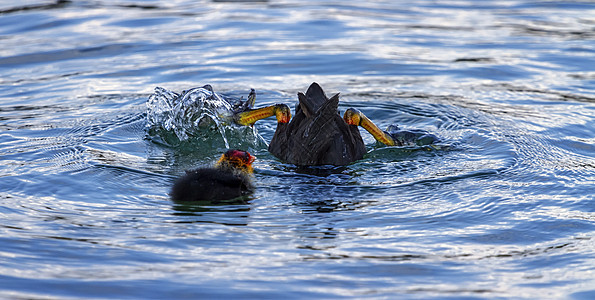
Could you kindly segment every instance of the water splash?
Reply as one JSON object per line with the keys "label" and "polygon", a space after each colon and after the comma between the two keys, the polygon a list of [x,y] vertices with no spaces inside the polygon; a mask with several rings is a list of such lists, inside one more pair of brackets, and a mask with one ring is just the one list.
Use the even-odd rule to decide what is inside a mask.
{"label": "water splash", "polygon": [[210,84],[184,91],[179,94],[157,86],[154,92],[147,101],[147,121],[146,130],[148,138],[155,142],[174,147],[189,145],[195,148],[199,146],[206,150],[232,147],[245,149],[262,147],[266,147],[266,143],[253,126],[241,126],[234,123],[233,118],[234,112],[245,107],[250,107],[251,96],[247,102],[240,99],[226,99],[214,92]]}

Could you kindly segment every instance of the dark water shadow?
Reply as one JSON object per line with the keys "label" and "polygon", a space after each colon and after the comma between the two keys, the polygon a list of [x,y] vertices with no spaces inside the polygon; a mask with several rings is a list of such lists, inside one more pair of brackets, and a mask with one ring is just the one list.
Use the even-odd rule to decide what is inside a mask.
{"label": "dark water shadow", "polygon": [[174,223],[182,224],[195,223],[207,223],[234,226],[247,226],[251,208],[249,204],[250,197],[241,197],[236,199],[221,201],[196,201],[185,203],[173,202],[172,207],[172,215],[178,218]]}
{"label": "dark water shadow", "polygon": [[72,1],[66,0],[58,0],[53,3],[41,4],[26,5],[22,6],[17,6],[1,10],[0,9],[0,14],[7,14],[19,12],[39,10],[43,10],[58,9],[63,8],[67,6],[72,3]]}
{"label": "dark water shadow", "polygon": [[283,171],[293,173],[318,177],[328,177],[332,175],[340,174],[344,174],[348,167],[342,166],[334,166],[330,165],[318,166],[300,166],[284,164],[279,166]]}

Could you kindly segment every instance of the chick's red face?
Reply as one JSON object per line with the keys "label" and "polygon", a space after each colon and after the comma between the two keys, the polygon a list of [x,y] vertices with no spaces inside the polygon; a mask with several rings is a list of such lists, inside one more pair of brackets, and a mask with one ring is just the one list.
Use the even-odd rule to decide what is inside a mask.
{"label": "chick's red face", "polygon": [[238,159],[244,162],[245,164],[250,165],[254,162],[255,158],[255,157],[250,154],[249,152],[240,150],[228,150],[225,155],[229,158],[236,159]]}

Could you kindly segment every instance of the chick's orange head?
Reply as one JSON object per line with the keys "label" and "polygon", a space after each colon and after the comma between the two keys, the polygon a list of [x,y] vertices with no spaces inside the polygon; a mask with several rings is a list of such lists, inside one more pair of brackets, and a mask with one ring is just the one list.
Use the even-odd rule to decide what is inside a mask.
{"label": "chick's orange head", "polygon": [[229,150],[223,154],[219,160],[217,164],[223,164],[223,163],[231,165],[237,168],[245,168],[251,172],[252,167],[251,166],[255,159],[256,158],[247,151],[237,150]]}

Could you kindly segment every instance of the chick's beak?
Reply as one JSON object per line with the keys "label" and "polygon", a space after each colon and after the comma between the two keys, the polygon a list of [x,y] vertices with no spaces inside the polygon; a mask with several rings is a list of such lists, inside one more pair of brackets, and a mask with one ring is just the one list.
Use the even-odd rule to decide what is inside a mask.
{"label": "chick's beak", "polygon": [[256,157],[247,152],[246,152],[248,160],[248,165],[251,165],[256,159]]}

